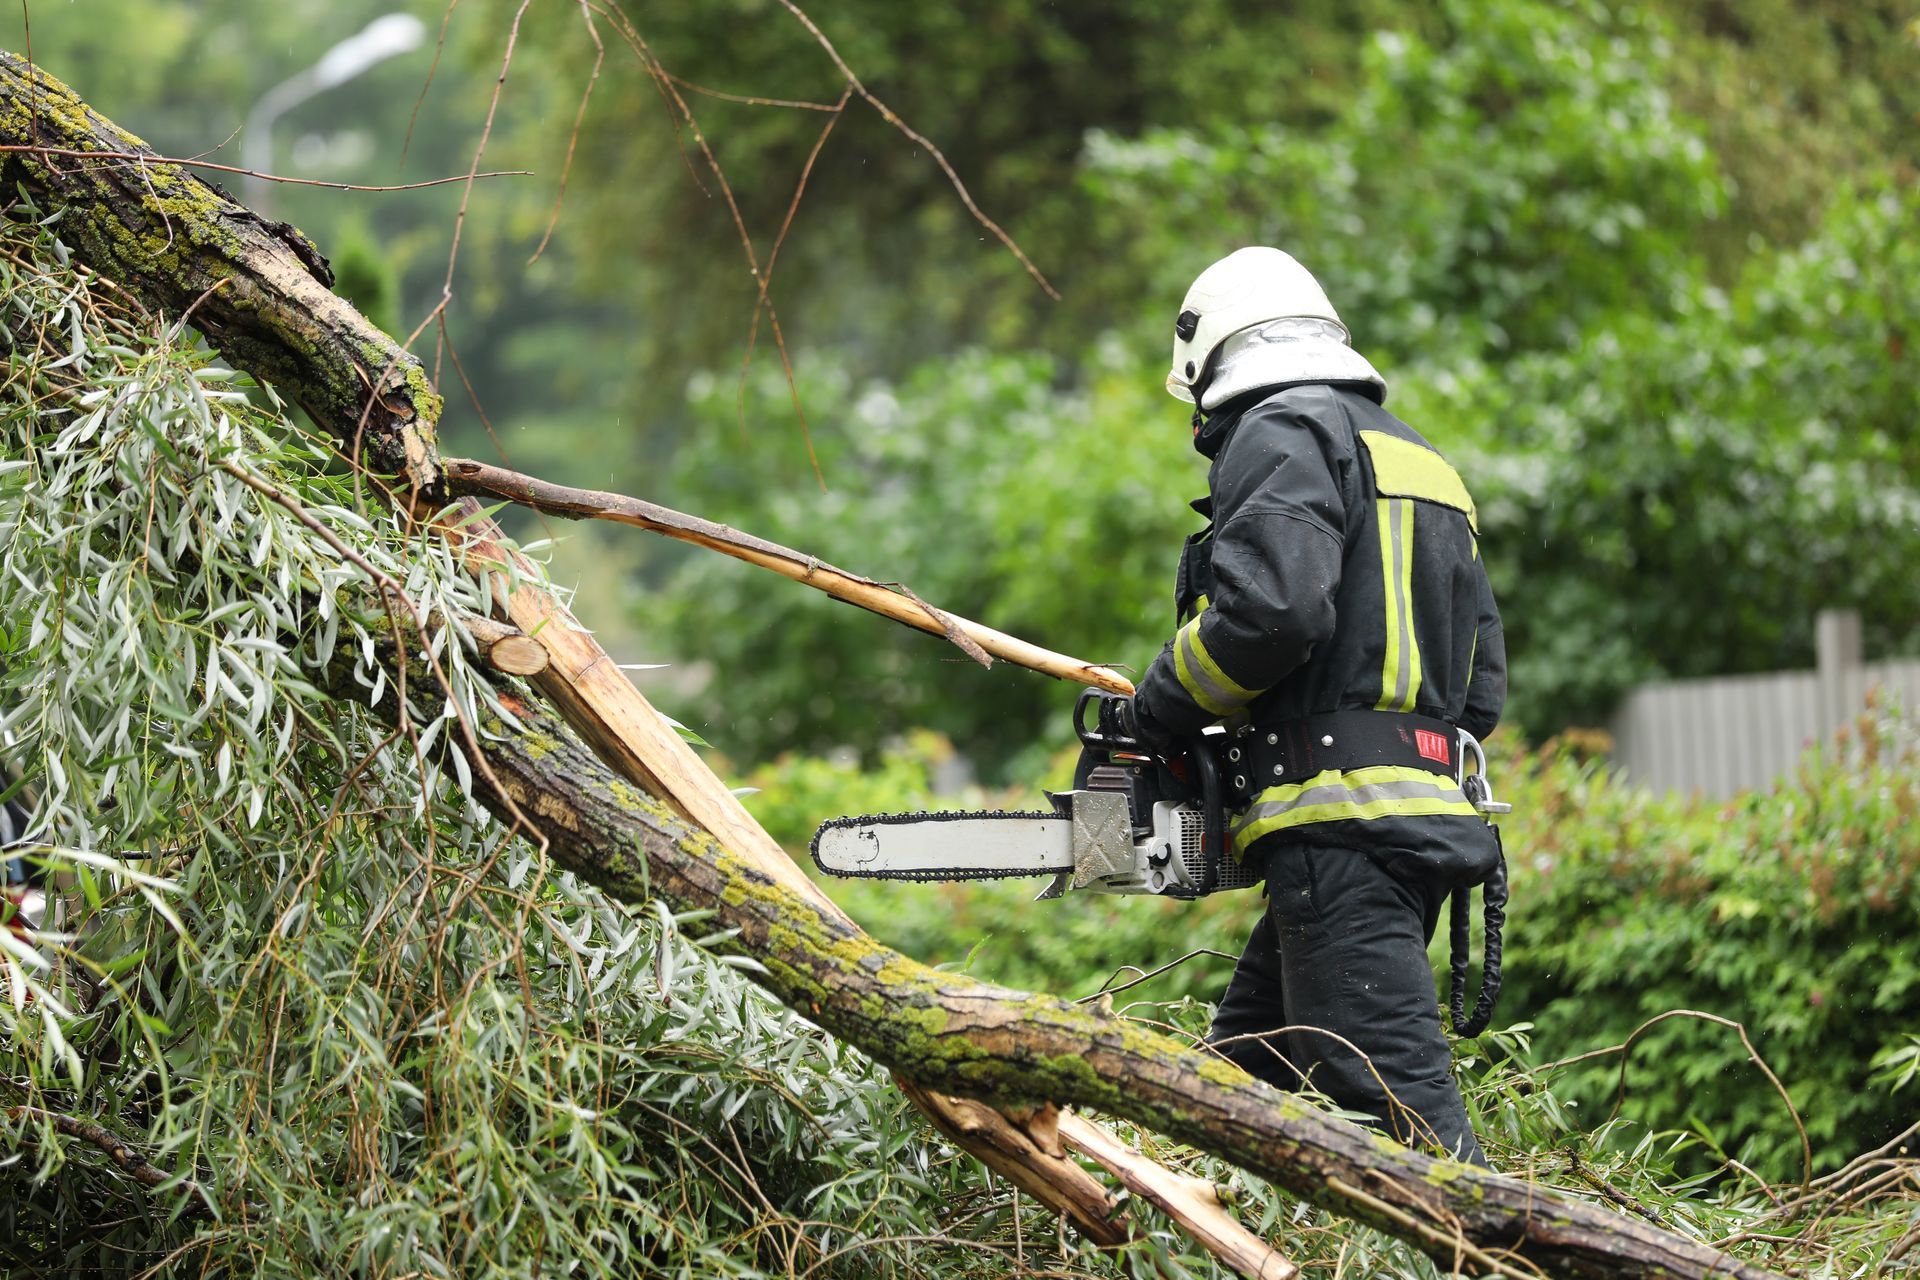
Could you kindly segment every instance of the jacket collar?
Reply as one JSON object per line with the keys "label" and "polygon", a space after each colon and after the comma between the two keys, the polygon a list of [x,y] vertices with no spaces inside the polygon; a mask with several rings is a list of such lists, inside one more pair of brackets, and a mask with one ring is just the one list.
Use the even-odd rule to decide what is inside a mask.
{"label": "jacket collar", "polygon": [[[1294,386],[1324,383],[1323,379],[1258,388],[1239,395],[1210,410],[1195,413],[1194,448],[1205,457],[1213,460],[1222,451],[1234,428],[1247,411]],[[1364,382],[1333,382],[1325,384],[1356,392],[1378,403],[1383,399],[1383,391],[1376,384]]]}

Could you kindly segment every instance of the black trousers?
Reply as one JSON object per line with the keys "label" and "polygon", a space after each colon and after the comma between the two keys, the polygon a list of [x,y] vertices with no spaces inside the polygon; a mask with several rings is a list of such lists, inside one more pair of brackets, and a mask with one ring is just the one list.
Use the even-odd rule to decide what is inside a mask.
{"label": "black trousers", "polygon": [[1303,1080],[1344,1108],[1367,1114],[1403,1144],[1445,1151],[1471,1163],[1486,1164],[1450,1072],[1451,1054],[1441,1026],[1434,976],[1426,951],[1450,889],[1441,881],[1391,873],[1365,851],[1291,842],[1265,850],[1268,908],[1257,923],[1217,1011],[1208,1042],[1256,1077],[1287,1089],[1298,1088]]}

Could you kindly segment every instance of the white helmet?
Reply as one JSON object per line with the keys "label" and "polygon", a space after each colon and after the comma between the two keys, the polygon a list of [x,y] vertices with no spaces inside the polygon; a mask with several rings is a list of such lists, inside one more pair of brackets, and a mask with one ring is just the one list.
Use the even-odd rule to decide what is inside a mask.
{"label": "white helmet", "polygon": [[1176,398],[1193,403],[1196,389],[1205,381],[1218,348],[1233,334],[1272,320],[1295,317],[1319,318],[1339,326],[1343,341],[1348,334],[1328,298],[1312,275],[1287,253],[1271,247],[1243,247],[1205,269],[1188,290],[1176,323],[1176,335],[1166,389]]}

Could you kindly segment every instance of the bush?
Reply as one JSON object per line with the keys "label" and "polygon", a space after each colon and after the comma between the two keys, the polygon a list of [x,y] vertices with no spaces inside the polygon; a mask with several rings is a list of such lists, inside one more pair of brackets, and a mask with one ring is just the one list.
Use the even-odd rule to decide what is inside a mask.
{"label": "bush", "polygon": [[[1617,781],[1563,744],[1552,744],[1525,763],[1506,837],[1514,872],[1514,913],[1508,936],[1504,1015],[1531,1019],[1546,1053],[1564,1058],[1626,1041],[1644,1022],[1672,1009],[1696,1010],[1741,1022],[1759,1055],[1786,1086],[1823,1168],[1885,1140],[1912,1119],[1912,1103],[1875,1072],[1920,1030],[1920,960],[1911,943],[1920,925],[1920,762],[1911,733],[1871,714],[1834,746],[1810,753],[1797,773],[1776,788],[1722,803],[1654,799]],[[1730,1028],[1701,1020],[1675,1017],[1639,1034],[1626,1069],[1623,1114],[1653,1127],[1691,1127],[1712,1146],[1773,1178],[1799,1177],[1802,1153],[1789,1111]],[[1621,1071],[1617,1056],[1572,1065],[1556,1079],[1556,1094],[1584,1105],[1593,1120],[1610,1110]]]}

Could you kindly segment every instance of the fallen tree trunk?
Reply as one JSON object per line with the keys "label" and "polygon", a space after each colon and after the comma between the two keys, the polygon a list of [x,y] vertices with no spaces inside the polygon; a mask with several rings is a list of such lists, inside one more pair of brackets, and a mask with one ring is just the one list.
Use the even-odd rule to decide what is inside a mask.
{"label": "fallen tree trunk", "polygon": [[656,892],[678,906],[715,906],[717,926],[739,931],[723,946],[758,962],[755,981],[832,1033],[862,1048],[918,1086],[1006,1105],[1069,1104],[1119,1115],[1237,1164],[1317,1204],[1406,1238],[1443,1263],[1518,1275],[1522,1263],[1571,1277],[1762,1277],[1770,1274],[1697,1242],[1533,1185],[1407,1150],[1251,1078],[1233,1065],[1091,1006],[1012,990],[929,968],[879,944],[842,918],[830,917],[690,827],[658,801],[615,777],[551,714],[529,707],[526,735],[489,736],[485,756],[501,788],[486,798],[497,813],[529,812],[556,861],[621,898]]}
{"label": "fallen tree trunk", "polygon": [[[402,475],[403,491],[389,494],[425,523],[441,515],[435,428],[441,405],[417,359],[326,288],[331,273],[315,248],[291,226],[264,221],[208,185],[152,156],[141,141],[95,113],[66,86],[0,50],[0,179],[58,207],[83,260],[146,308],[191,319],[228,360],[277,384],[333,435],[350,460]],[[810,882],[625,676],[592,635],[540,583],[540,572],[509,546],[497,525],[468,497],[437,527],[476,573],[490,580],[499,614],[546,651],[532,682],[613,769],[720,839],[734,853],[829,917],[846,920],[837,907]],[[1086,1190],[1012,1118],[975,1108],[970,1126],[949,1132],[968,1151],[1104,1241],[1108,1233],[1082,1211]],[[1236,1255],[1278,1257],[1243,1231]],[[78,158],[86,152],[105,153],[98,163]],[[165,233],[142,237],[137,230],[157,226]]]}
{"label": "fallen tree trunk", "polygon": [[[614,668],[610,659],[544,590],[524,582],[495,592],[510,620],[547,649],[552,662],[535,680],[565,718],[526,704],[520,729],[491,725],[478,786],[498,817],[541,841],[556,861],[623,899],[660,895],[678,907],[713,909],[721,927],[738,930],[726,946],[759,962],[753,978],[780,999],[920,1086],[1007,1105],[1074,1104],[1122,1115],[1240,1165],[1311,1201],[1408,1239],[1446,1265],[1519,1276],[1534,1268],[1565,1276],[1766,1276],[1707,1246],[1539,1188],[1411,1152],[1260,1084],[1230,1065],[1100,1010],[934,971],[874,942],[816,890]],[[233,362],[279,382],[359,459],[401,476],[417,512],[432,514],[440,473],[431,431],[439,404],[415,363],[321,286],[324,267],[292,230],[263,222],[182,173],[127,160],[63,161],[36,149],[138,152],[139,142],[93,115],[63,86],[0,54],[0,179],[67,213],[62,229],[92,267],[166,314],[186,313]],[[481,516],[447,530],[478,567],[509,563],[497,529]],[[1145,1171],[1143,1185],[1169,1186],[1166,1170]]]}

